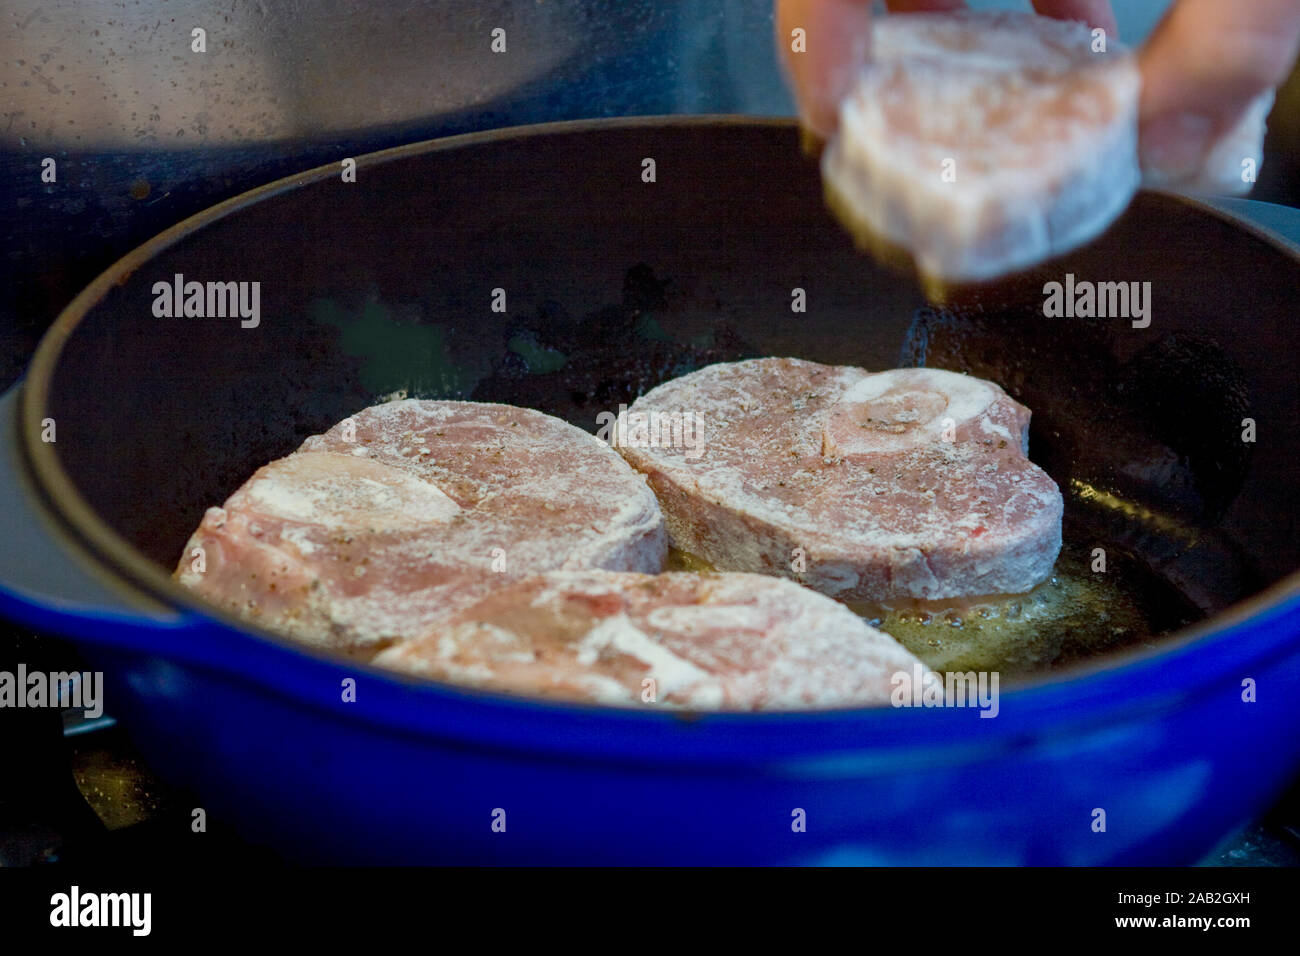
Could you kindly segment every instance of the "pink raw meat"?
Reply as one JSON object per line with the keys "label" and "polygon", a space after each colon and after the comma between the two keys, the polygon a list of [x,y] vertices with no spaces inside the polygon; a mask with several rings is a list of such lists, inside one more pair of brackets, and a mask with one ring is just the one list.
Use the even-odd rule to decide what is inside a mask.
{"label": "pink raw meat", "polygon": [[424,638],[392,647],[374,660],[377,665],[455,683],[566,700],[630,706],[726,710],[794,709],[885,704],[895,687],[910,688],[915,675],[927,672],[918,659],[887,635],[873,629],[842,605],[791,583],[762,575],[672,573],[652,575],[590,571],[543,573],[503,587],[436,626]]}
{"label": "pink raw meat", "polygon": [[219,508],[209,508],[179,562],[175,578],[211,602],[246,619],[305,641],[351,651],[372,652],[393,642],[425,633],[432,622],[510,579],[552,569],[660,570],[666,557],[666,538],[659,508],[645,481],[603,443],[565,422],[533,410],[493,404],[407,400],[367,408],[322,435],[308,438],[295,453],[261,468]]}
{"label": "pink raw meat", "polygon": [[[941,599],[1028,591],[1050,574],[1061,545],[1062,498],[1054,482],[1026,457],[1030,412],[995,385],[969,376],[922,367],[871,374],[859,368],[827,366],[795,359],[764,359],[711,366],[654,388],[625,412],[629,426],[618,433],[643,438],[618,450],[647,477],[661,503],[672,544],[723,569],[784,575],[841,600]],[[703,424],[703,437],[686,450],[655,434],[654,418],[689,417]]]}
{"label": "pink raw meat", "polygon": [[1082,245],[1099,235],[1123,212],[1141,182],[1137,148],[1140,78],[1135,57],[1112,39],[1102,46],[1087,25],[1021,12],[964,10],[945,13],[914,13],[881,17],[873,24],[871,56],[840,106],[840,126],[822,158],[823,177],[832,205],[851,230],[869,245],[876,236],[911,252],[921,273],[943,280],[982,281],[1028,267]]}

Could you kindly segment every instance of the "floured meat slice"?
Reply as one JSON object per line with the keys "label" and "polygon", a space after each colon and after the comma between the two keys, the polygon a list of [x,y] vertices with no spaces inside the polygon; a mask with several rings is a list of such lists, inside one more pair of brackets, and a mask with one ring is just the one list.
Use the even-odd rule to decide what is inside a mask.
{"label": "floured meat slice", "polygon": [[376,665],[461,684],[573,701],[715,710],[759,710],[863,706],[887,703],[895,687],[910,688],[912,681],[929,670],[891,637],[871,628],[845,607],[792,583],[760,575],[672,573],[652,575],[594,572],[549,572],[506,586],[438,625],[426,637],[391,648],[375,658]]}
{"label": "floured meat slice", "polygon": [[1038,263],[1097,237],[1125,208],[1139,186],[1138,139],[1139,73],[1134,56],[1111,40],[1105,52],[1093,52],[1093,35],[1086,25],[1015,12],[960,11],[941,14],[899,14],[876,18],[870,59],[841,106],[839,128],[823,155],[822,169],[829,202],[853,233],[868,243],[884,240],[911,253],[921,274],[941,280],[974,281],[990,279]]}
{"label": "floured meat slice", "polygon": [[496,404],[407,400],[367,408],[319,436],[309,437],[297,451],[258,470],[221,508],[209,508],[181,557],[175,578],[211,602],[259,624],[306,641],[362,653],[426,632],[432,621],[479,597],[505,580],[553,568],[659,571],[666,557],[666,538],[659,508],[645,481],[601,441],[568,423],[532,410]]}
{"label": "floured meat slice", "polygon": [[902,598],[926,600],[1026,592],[1048,576],[1061,546],[1062,497],[1050,477],[1026,458],[1029,411],[991,382],[926,367],[871,374],[859,368],[829,366],[793,359],[763,359],[711,366],[658,386],[624,412],[635,425],[691,414],[703,423],[703,437],[687,450],[662,441],[618,448],[633,466],[644,472],[660,501],[672,544],[723,569],[785,575],[841,600],[877,602]]}

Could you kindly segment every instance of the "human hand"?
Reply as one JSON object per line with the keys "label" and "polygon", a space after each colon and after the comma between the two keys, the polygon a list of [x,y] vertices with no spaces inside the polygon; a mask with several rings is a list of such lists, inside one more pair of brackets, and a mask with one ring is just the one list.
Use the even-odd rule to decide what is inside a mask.
{"label": "human hand", "polygon": [[[1138,58],[1144,84],[1139,109],[1141,161],[1144,167],[1163,169],[1174,180],[1179,170],[1195,168],[1218,137],[1233,129],[1259,95],[1274,89],[1287,78],[1300,44],[1300,0],[1251,0],[1247,3],[1229,3],[1224,0],[1176,0],[1142,49]],[[871,0],[776,0],[776,36],[805,126],[824,139],[835,131],[838,105],[869,54]],[[1114,37],[1118,31],[1109,0],[1033,0],[1037,13],[1062,19],[1082,20]],[[965,0],[886,0],[890,12],[947,11],[965,7]],[[796,26],[806,31],[807,53],[792,53],[790,37]]]}

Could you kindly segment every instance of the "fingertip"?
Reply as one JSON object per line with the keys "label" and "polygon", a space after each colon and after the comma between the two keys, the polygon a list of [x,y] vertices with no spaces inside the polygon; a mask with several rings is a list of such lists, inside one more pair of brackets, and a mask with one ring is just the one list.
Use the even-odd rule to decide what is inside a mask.
{"label": "fingertip", "polygon": [[799,110],[801,122],[816,135],[828,138],[838,125],[838,103],[848,91],[857,72],[867,60],[870,48],[872,13],[870,0],[778,0],[775,20],[777,45]]}
{"label": "fingertip", "polygon": [[1106,31],[1108,38],[1118,38],[1118,25],[1111,5],[1110,0],[1034,0],[1033,7],[1041,15],[1063,20],[1082,21],[1095,28],[1100,28]]}
{"label": "fingertip", "polygon": [[1141,111],[1144,122],[1175,112],[1198,111],[1220,117],[1224,123],[1235,118],[1262,92],[1277,87],[1291,71],[1300,41],[1300,0],[1260,0],[1248,10],[1200,0],[1182,0],[1174,5],[1149,39],[1139,55],[1143,79]]}

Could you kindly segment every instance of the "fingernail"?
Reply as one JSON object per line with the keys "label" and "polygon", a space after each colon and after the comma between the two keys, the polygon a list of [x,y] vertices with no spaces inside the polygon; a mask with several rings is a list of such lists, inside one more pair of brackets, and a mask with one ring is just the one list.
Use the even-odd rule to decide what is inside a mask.
{"label": "fingernail", "polygon": [[1194,174],[1202,164],[1211,145],[1218,123],[1214,117],[1198,113],[1179,112],[1158,117],[1143,124],[1140,131],[1140,153],[1143,167],[1157,172],[1163,176],[1174,179]]}

